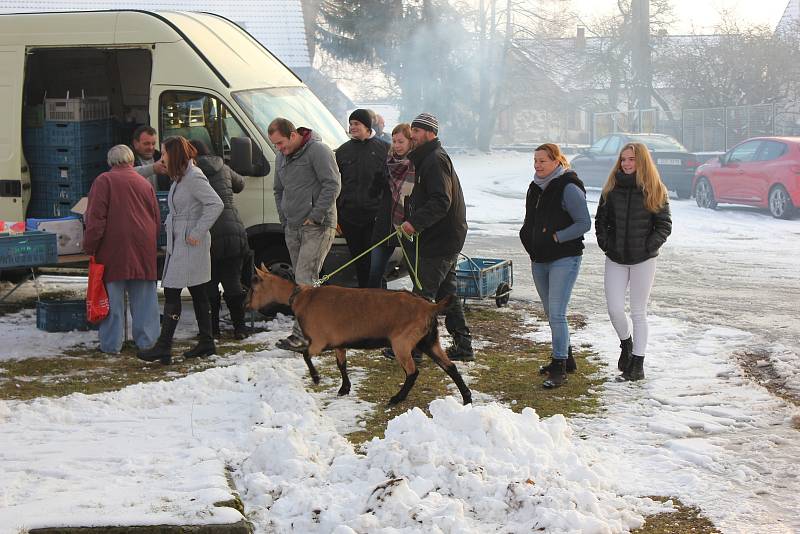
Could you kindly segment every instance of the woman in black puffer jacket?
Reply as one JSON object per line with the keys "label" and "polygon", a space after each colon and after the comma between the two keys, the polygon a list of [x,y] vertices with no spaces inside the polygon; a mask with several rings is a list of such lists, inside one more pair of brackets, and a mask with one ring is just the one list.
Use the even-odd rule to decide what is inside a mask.
{"label": "woman in black puffer jacket", "polygon": [[220,337],[219,323],[220,299],[219,286],[221,282],[224,292],[224,298],[228,308],[234,328],[234,338],[243,340],[249,333],[244,320],[244,304],[246,292],[241,283],[242,267],[244,262],[251,254],[244,225],[233,203],[233,194],[241,192],[244,188],[244,179],[226,165],[221,157],[212,155],[208,147],[201,141],[192,139],[191,144],[198,150],[196,165],[201,169],[223,202],[224,209],[211,229],[211,254],[212,266],[211,279],[206,286],[211,308],[213,334],[216,339]]}
{"label": "woman in black puffer jacket", "polygon": [[[598,244],[606,255],[604,283],[607,307],[611,321],[621,341],[621,350],[618,367],[622,374],[618,379],[634,381],[644,378],[643,364],[647,342],[648,329],[646,312],[656,268],[656,256],[670,234],[672,226],[667,192],[646,146],[640,143],[630,143],[624,146],[602,192],[595,219],[595,227]],[[631,322],[625,311],[625,297],[629,286],[630,293]]]}

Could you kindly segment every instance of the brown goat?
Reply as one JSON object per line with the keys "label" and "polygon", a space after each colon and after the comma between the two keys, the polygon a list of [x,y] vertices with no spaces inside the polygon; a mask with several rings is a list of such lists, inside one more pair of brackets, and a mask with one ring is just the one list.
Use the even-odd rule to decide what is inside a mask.
{"label": "brown goat", "polygon": [[409,292],[378,289],[355,289],[336,286],[315,287],[298,285],[293,282],[271,274],[262,265],[262,269],[257,268],[247,300],[248,309],[259,309],[268,304],[282,304],[290,306],[309,344],[308,350],[302,354],[315,384],[321,380],[310,357],[329,349],[335,349],[337,364],[343,380],[338,395],[349,395],[351,384],[347,373],[346,348],[375,348],[391,346],[406,375],[405,381],[399,392],[390,399],[389,405],[397,404],[405,399],[417,379],[418,370],[410,352],[415,348],[429,355],[454,381],[462,396],[464,404],[471,403],[471,392],[464,382],[454,363],[450,361],[439,342],[437,314],[447,306],[449,298],[435,304]]}

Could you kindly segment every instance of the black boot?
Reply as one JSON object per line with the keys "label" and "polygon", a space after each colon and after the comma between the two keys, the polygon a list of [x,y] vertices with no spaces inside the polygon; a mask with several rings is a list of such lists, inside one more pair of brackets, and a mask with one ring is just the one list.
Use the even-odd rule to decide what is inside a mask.
{"label": "black boot", "polygon": [[162,317],[161,329],[159,337],[153,347],[145,350],[140,350],[137,354],[137,358],[145,361],[152,362],[158,360],[163,364],[168,365],[172,363],[171,351],[172,345],[172,341],[180,316],[173,310],[168,309],[166,305]]}
{"label": "black boot", "polygon": [[246,293],[229,296],[225,292],[224,297],[225,301],[229,310],[234,329],[234,337],[239,340],[245,339],[247,337],[252,334],[251,329],[246,325],[245,318],[244,302],[246,298]]}
{"label": "black boot", "polygon": [[543,387],[547,389],[557,388],[564,384],[567,380],[566,371],[566,359],[553,359],[550,364],[550,370],[548,374],[548,379],[543,383]]}
{"label": "black boot", "polygon": [[644,357],[640,356],[632,355],[628,366],[624,372],[618,377],[618,381],[637,381],[645,378],[643,367]]}
{"label": "black boot", "polygon": [[193,299],[194,310],[196,315],[199,333],[199,342],[191,349],[183,353],[184,358],[189,359],[213,355],[216,351],[216,347],[212,336],[211,313],[210,305],[206,299]]}
{"label": "black boot", "polygon": [[217,285],[209,283],[207,293],[210,307],[211,319],[211,331],[214,339],[221,339],[221,334],[219,324],[219,316],[221,301],[219,289]]}
{"label": "black boot", "polygon": [[[578,369],[573,354],[572,346],[568,346],[568,356],[566,360],[566,373],[573,373]],[[556,360],[551,360],[551,363],[547,365],[539,367],[539,374],[544,375],[549,374],[552,362]]]}
{"label": "black boot", "polygon": [[624,340],[621,340],[620,345],[621,350],[620,355],[618,362],[618,370],[624,373],[628,366],[631,357],[633,344],[632,343],[632,336]]}

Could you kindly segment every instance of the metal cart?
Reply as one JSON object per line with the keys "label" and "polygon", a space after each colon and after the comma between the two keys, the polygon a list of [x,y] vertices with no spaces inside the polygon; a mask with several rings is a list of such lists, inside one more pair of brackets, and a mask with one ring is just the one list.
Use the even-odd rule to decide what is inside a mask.
{"label": "metal cart", "polygon": [[494,297],[497,307],[503,307],[508,303],[513,281],[513,268],[511,260],[488,258],[471,258],[461,253],[461,258],[456,267],[457,297],[464,299],[482,299]]}

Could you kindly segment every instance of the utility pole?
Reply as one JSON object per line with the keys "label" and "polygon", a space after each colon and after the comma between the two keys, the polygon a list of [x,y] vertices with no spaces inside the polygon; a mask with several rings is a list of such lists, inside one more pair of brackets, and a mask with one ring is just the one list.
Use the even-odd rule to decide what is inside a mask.
{"label": "utility pole", "polygon": [[652,68],[650,38],[650,25],[649,0],[632,0],[631,9],[631,57],[634,76],[634,109],[647,109],[651,107],[652,82]]}

